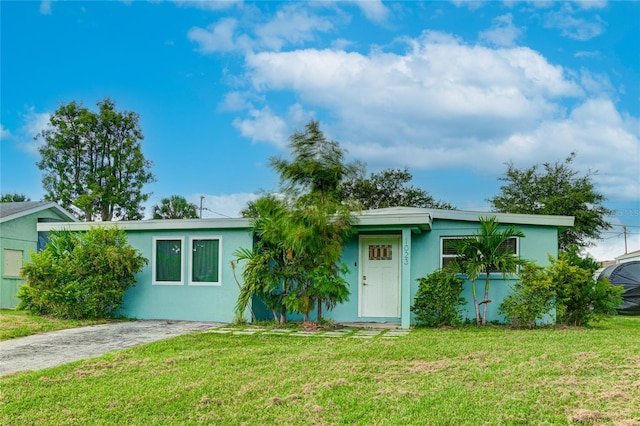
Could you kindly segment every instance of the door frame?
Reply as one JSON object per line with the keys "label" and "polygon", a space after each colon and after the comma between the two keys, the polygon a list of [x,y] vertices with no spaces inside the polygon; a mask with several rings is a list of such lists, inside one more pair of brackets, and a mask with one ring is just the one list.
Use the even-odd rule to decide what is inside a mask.
{"label": "door frame", "polygon": [[[364,235],[359,235],[358,254],[359,259],[358,294],[358,318],[393,318],[402,317],[402,263],[401,261],[402,255],[401,251],[402,247],[402,234],[368,234]],[[368,256],[368,250],[366,250],[366,242],[369,240],[386,240],[391,241],[395,248],[394,260],[397,264],[397,299],[398,317],[363,316],[364,309],[363,286],[363,277],[365,274],[365,267],[366,263],[365,256]]]}

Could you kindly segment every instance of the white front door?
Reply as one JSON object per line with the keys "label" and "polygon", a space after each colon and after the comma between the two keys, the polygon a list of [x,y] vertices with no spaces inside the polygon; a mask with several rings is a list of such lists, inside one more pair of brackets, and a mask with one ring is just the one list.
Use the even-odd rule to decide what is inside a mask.
{"label": "white front door", "polygon": [[400,317],[400,236],[360,236],[360,259],[361,271],[359,291],[360,317]]}

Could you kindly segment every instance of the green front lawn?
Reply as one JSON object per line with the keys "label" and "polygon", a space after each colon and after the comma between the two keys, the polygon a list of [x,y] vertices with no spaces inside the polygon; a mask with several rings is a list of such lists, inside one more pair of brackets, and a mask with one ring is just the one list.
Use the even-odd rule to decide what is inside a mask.
{"label": "green front lawn", "polygon": [[264,425],[325,424],[473,425],[484,424],[609,424],[637,425],[640,421],[640,317],[616,317],[588,329],[575,329],[520,331],[497,327],[425,330],[419,329],[402,338],[369,340],[267,335],[223,335],[205,332],[193,334],[39,372],[10,376],[0,379],[0,425],[113,424],[149,425],[230,424]]}
{"label": "green front lawn", "polygon": [[107,322],[105,321],[73,320],[63,320],[47,317],[34,316],[25,311],[18,311],[6,309],[0,309],[0,341],[45,332],[96,324]]}

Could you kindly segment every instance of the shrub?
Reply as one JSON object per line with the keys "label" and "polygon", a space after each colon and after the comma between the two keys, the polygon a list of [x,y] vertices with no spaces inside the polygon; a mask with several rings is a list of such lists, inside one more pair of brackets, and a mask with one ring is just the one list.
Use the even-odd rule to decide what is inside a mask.
{"label": "shrub", "polygon": [[129,245],[124,231],[116,228],[92,228],[83,234],[66,231],[55,231],[51,233],[49,242],[44,250],[39,253],[31,253],[31,260],[22,268],[22,275],[28,282],[21,286],[17,296],[21,299],[18,309],[25,309],[35,314],[43,314],[72,319],[99,318],[113,318],[123,301],[124,292],[135,284],[135,274],[141,271],[148,261]]}
{"label": "shrub", "polygon": [[512,286],[512,293],[505,297],[499,307],[499,313],[505,316],[508,322],[517,327],[528,328],[534,328],[539,320],[541,320],[555,307],[555,293],[554,284],[549,274],[541,267],[533,263],[528,263],[524,265],[519,273],[520,280]]}
{"label": "shrub", "polygon": [[436,271],[423,278],[418,278],[419,286],[411,310],[415,314],[416,322],[420,325],[431,327],[437,327],[447,325],[453,326],[461,324],[463,320],[462,315],[462,305],[466,304],[466,300],[461,295],[464,281],[453,274],[440,271]]}
{"label": "shrub", "polygon": [[551,259],[552,263],[549,268],[549,274],[554,283],[557,295],[556,308],[557,322],[569,325],[586,326],[589,322],[599,320],[606,315],[616,315],[616,309],[621,306],[624,289],[622,285],[616,286],[611,284],[608,279],[597,281],[593,278],[598,267],[597,263],[591,258],[581,258],[577,248],[574,247],[565,252],[561,253],[557,260]]}

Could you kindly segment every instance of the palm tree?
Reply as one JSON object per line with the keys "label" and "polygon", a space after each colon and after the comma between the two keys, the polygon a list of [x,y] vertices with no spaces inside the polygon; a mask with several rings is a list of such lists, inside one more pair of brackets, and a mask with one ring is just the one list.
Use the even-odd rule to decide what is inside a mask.
{"label": "palm tree", "polygon": [[[490,276],[491,272],[499,272],[504,275],[517,272],[518,266],[524,262],[507,249],[507,240],[518,237],[525,237],[524,233],[518,228],[512,225],[506,226],[501,230],[496,217],[484,218],[480,217],[480,231],[474,235],[460,239],[457,245],[458,256],[452,263],[452,268],[464,274],[471,280],[472,292],[477,325],[486,325],[487,304],[491,302],[489,298]],[[478,303],[476,294],[475,281],[481,273],[485,273],[485,290],[483,302]],[[480,323],[479,305],[483,305],[482,321]]]}
{"label": "palm tree", "polygon": [[185,219],[198,218],[197,209],[196,205],[188,202],[184,197],[177,195],[172,195],[171,197],[162,199],[159,205],[154,205],[152,209],[153,215],[153,219]]}

